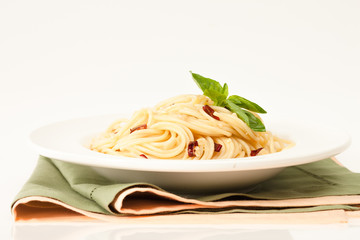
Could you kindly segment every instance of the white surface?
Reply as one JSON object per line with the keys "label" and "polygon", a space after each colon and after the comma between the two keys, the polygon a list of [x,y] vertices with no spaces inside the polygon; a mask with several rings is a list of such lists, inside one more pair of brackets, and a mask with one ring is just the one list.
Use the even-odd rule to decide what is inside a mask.
{"label": "white surface", "polygon": [[358,239],[359,232],[357,228],[351,228],[341,225],[326,225],[328,226],[312,225],[295,226],[289,225],[216,225],[218,226],[206,225],[158,226],[145,225],[133,226],[121,226],[114,224],[74,223],[72,224],[62,223],[56,224],[19,224],[15,226],[14,231],[15,240],[28,240],[31,235],[33,239],[42,240],[46,240],[50,238],[55,240],[62,239],[67,239],[76,240],[80,239],[93,240],[101,240],[105,239],[114,240],[124,239],[139,240],[145,239],[154,240],[165,240],[170,239],[189,240],[208,240],[216,239],[235,240],[239,239],[250,240],[265,240],[263,239],[275,240],[320,239],[325,236],[330,240],[347,239],[353,240]]}
{"label": "white surface", "polygon": [[[46,1],[2,0],[0,4],[0,134],[1,158],[3,165],[1,169],[1,240],[10,238],[12,225],[9,205],[35,167],[38,154],[27,145],[27,135],[35,128],[54,121],[117,112],[129,112],[144,106],[152,106],[160,100],[180,93],[200,93],[188,76],[190,70],[229,84],[230,94],[238,94],[259,104],[269,112],[264,120],[285,116],[343,127],[352,135],[352,145],[337,158],[351,170],[360,172],[360,129],[359,98],[360,62],[360,2],[355,0],[333,1],[264,1],[189,1],[88,1]],[[344,227],[334,228],[314,226],[298,230],[289,230],[292,239],[358,239],[360,227]],[[216,240],[215,229],[213,235]]]}
{"label": "white surface", "polygon": [[[59,160],[93,167],[98,172],[109,179],[122,183],[143,182],[154,184],[164,189],[180,192],[219,192],[248,187],[273,177],[285,167],[307,163],[335,156],[345,150],[350,145],[350,136],[344,131],[332,126],[325,126],[309,122],[305,123],[297,122],[293,119],[272,120],[266,123],[267,129],[272,131],[275,135],[294,142],[295,146],[277,153],[257,156],[240,159],[224,159],[202,160],[198,161],[155,159],[133,158],[103,154],[89,149],[89,144],[93,138],[107,129],[110,124],[119,118],[119,114],[113,115],[103,115],[57,122],[43,126],[33,131],[30,135],[30,140],[36,152],[43,156]],[[130,112],[127,117],[131,116]]]}

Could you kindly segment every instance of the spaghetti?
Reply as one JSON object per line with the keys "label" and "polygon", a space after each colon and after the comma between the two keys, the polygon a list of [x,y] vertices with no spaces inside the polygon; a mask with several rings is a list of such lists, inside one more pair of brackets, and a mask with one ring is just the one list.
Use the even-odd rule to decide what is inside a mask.
{"label": "spaghetti", "polygon": [[237,158],[248,157],[273,153],[281,151],[292,146],[293,142],[274,136],[270,131],[260,132],[256,132],[251,129],[240,119],[234,113],[223,107],[215,106],[212,100],[206,96],[202,95],[181,95],[161,102],[153,108],[148,108],[135,112],[129,120],[124,119],[116,121],[110,126],[106,132],[94,139],[89,149],[103,153],[122,156],[143,158],[166,159],[214,159]]}

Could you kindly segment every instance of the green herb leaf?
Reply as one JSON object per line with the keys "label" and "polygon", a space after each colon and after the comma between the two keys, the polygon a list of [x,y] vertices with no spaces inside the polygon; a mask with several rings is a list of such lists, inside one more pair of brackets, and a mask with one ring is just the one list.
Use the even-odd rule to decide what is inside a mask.
{"label": "green herb leaf", "polygon": [[204,77],[198,74],[190,72],[192,73],[193,78],[202,91],[203,91],[204,95],[208,96],[211,100],[213,100],[215,105],[219,106],[223,106],[224,102],[228,95],[228,87],[225,83],[223,87],[222,87],[220,83],[212,79]]}
{"label": "green herb leaf", "polygon": [[198,74],[190,72],[192,75],[194,79],[197,84],[201,89],[203,91],[207,90],[208,89],[212,89],[221,93],[223,92],[223,89],[220,83],[212,79],[204,77]]}
{"label": "green herb leaf", "polygon": [[266,113],[266,111],[258,105],[251,101],[236,95],[228,96],[228,85],[225,83],[223,86],[218,82],[212,79],[204,77],[198,74],[190,72],[194,80],[199,87],[203,92],[203,94],[211,99],[214,103],[214,105],[224,107],[237,114],[237,116],[247,124],[251,129],[255,131],[262,132],[266,131],[265,127],[261,120],[252,113],[246,110],[261,113]]}
{"label": "green herb leaf", "polygon": [[252,113],[248,111],[244,110],[238,105],[228,98],[225,102],[226,104],[226,108],[227,108],[231,111],[237,114],[237,116],[247,124],[252,130],[260,132],[265,132],[266,130],[265,126],[264,125],[260,119],[258,118]]}
{"label": "green herb leaf", "polygon": [[267,113],[265,110],[255,103],[242,97],[235,95],[233,95],[228,98],[230,100],[237,105],[245,109],[247,109],[254,112],[261,113]]}
{"label": "green herb leaf", "polygon": [[223,90],[222,92],[227,98],[228,94],[228,85],[225,83],[223,86],[222,90]]}
{"label": "green herb leaf", "polygon": [[266,132],[266,129],[262,121],[258,118],[252,113],[248,111],[244,110],[245,114],[247,115],[249,119],[249,123],[248,126],[253,130],[259,132]]}
{"label": "green herb leaf", "polygon": [[231,112],[236,113],[238,117],[242,120],[249,126],[250,126],[250,121],[248,116],[243,109],[231,101],[232,100],[226,99],[225,103],[226,105],[225,107],[231,111]]}
{"label": "green herb leaf", "polygon": [[203,91],[204,95],[209,97],[214,103],[214,105],[219,106],[224,106],[224,101],[226,100],[226,96],[223,94],[212,89],[207,89]]}

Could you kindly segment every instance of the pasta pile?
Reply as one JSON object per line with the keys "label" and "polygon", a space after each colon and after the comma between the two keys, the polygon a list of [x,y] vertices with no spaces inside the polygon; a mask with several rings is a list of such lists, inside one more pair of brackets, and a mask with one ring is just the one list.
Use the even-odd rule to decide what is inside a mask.
{"label": "pasta pile", "polygon": [[292,146],[292,142],[277,137],[273,135],[269,131],[263,132],[256,132],[251,129],[234,113],[223,107],[214,106],[212,100],[206,96],[202,95],[181,95],[161,102],[153,108],[148,108],[135,112],[131,118],[116,121],[109,127],[107,131],[94,139],[91,144],[90,149],[96,151],[107,154],[139,158],[168,159],[186,159],[190,160],[195,159],[215,159],[238,158],[248,157],[273,153],[281,151]]}

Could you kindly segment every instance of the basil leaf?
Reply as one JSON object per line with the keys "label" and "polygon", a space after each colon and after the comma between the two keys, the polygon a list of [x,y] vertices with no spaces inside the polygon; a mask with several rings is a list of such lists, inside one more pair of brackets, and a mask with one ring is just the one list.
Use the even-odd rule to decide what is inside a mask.
{"label": "basil leaf", "polygon": [[266,113],[265,110],[255,103],[242,97],[235,95],[228,97],[228,85],[225,83],[223,86],[218,82],[212,79],[204,77],[198,74],[190,72],[194,80],[199,87],[203,92],[203,94],[211,99],[214,103],[214,105],[224,107],[237,114],[237,116],[247,124],[251,129],[255,131],[262,132],[266,131],[265,127],[261,120],[262,119],[257,118],[254,114],[248,111],[260,113]]}
{"label": "basil leaf", "polygon": [[230,100],[237,105],[245,109],[247,109],[254,112],[261,113],[267,113],[265,110],[255,103],[242,97],[235,95],[233,95],[228,98]]}
{"label": "basil leaf", "polygon": [[219,106],[224,106],[224,102],[226,99],[226,95],[223,94],[219,92],[215,91],[212,89],[207,89],[204,91],[204,95],[209,97],[210,99],[214,101],[214,105]]}
{"label": "basil leaf", "polygon": [[221,93],[223,92],[223,89],[220,83],[212,79],[204,77],[198,74],[190,72],[191,73],[193,78],[197,84],[203,92],[208,89],[212,89]]}
{"label": "basil leaf", "polygon": [[253,130],[259,132],[264,132],[267,130],[266,129],[264,125],[260,119],[250,112],[242,109],[240,106],[235,103],[229,98],[225,100],[226,105],[226,109],[227,108],[231,111],[237,114],[238,117],[242,120]]}
{"label": "basil leaf", "polygon": [[258,118],[252,113],[245,110],[244,111],[247,116],[248,116],[249,122],[248,126],[253,130],[257,132],[266,132],[266,129],[262,121]]}
{"label": "basil leaf", "polygon": [[240,118],[242,120],[250,127],[250,121],[248,116],[243,109],[231,101],[232,100],[227,99],[225,100],[226,108],[227,108],[232,112],[236,113],[239,119]]}
{"label": "basil leaf", "polygon": [[228,87],[226,83],[225,83],[223,87],[222,87],[220,83],[212,79],[204,77],[198,74],[194,73],[191,72],[192,76],[196,83],[206,96],[207,96],[213,101],[215,105],[219,106],[223,106],[224,102],[228,95]]}
{"label": "basil leaf", "polygon": [[224,98],[227,98],[228,94],[228,86],[225,82],[222,88],[222,92],[226,97]]}

